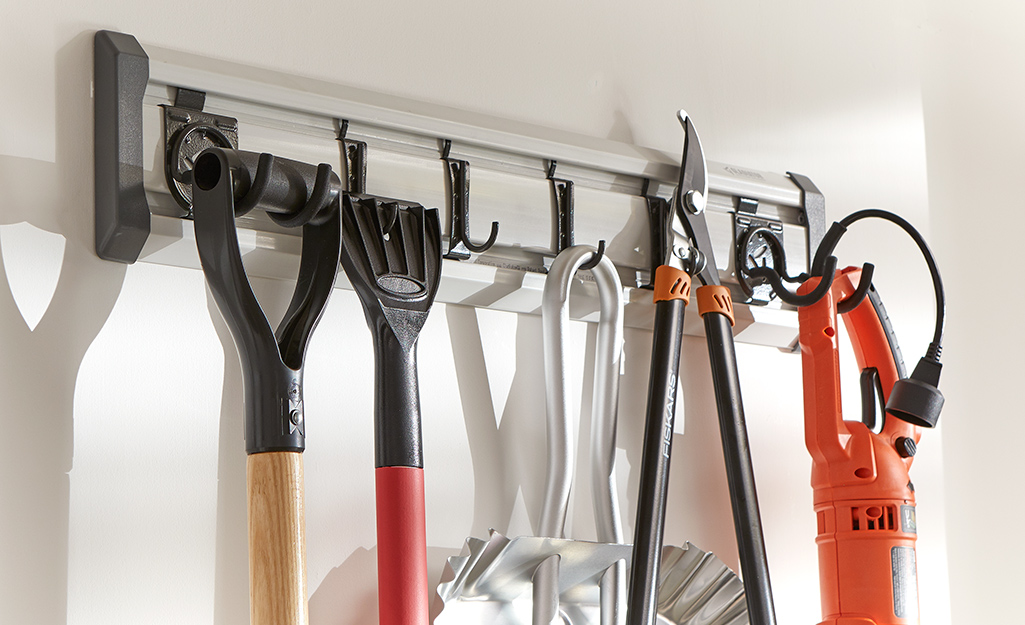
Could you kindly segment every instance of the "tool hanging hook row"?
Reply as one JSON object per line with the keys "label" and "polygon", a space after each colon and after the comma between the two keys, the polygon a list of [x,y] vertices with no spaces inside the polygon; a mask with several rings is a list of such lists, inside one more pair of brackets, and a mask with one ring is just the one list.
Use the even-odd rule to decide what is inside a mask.
{"label": "tool hanging hook row", "polygon": [[489,237],[483,244],[472,244],[469,235],[469,162],[450,158],[452,140],[444,139],[441,150],[441,159],[445,161],[446,166],[448,194],[451,200],[451,210],[449,248],[443,258],[458,260],[470,259],[470,253],[483,253],[493,246],[498,236],[499,222],[493,220]]}
{"label": "tool hanging hook row", "polygon": [[[552,194],[556,207],[557,215],[556,224],[557,228],[556,255],[574,245],[574,184],[572,180],[556,178],[555,174],[557,166],[557,160],[549,160],[546,177],[551,183]],[[605,240],[599,240],[596,251],[590,260],[579,268],[585,270],[590,270],[595,268],[604,256],[606,245]]]}

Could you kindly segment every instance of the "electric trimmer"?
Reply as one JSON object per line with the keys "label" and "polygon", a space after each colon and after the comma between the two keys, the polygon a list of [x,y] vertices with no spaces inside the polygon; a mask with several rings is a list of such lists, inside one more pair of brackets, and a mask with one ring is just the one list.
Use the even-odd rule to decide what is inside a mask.
{"label": "electric trimmer", "polygon": [[889,321],[875,290],[843,317],[862,376],[862,420],[844,421],[839,390],[836,303],[854,294],[853,279],[860,277],[860,269],[838,271],[829,294],[816,304],[799,309],[801,349],[804,367],[806,444],[813,459],[812,482],[817,523],[821,596],[824,624],[870,625],[919,623],[915,549],[916,534],[915,495],[909,472],[922,428],[897,418],[884,418],[880,430],[876,407],[890,398],[893,385],[907,374]]}
{"label": "electric trimmer", "polygon": [[[823,620],[820,625],[918,625],[919,619],[916,556],[917,529],[914,486],[909,475],[923,427],[934,428],[944,401],[938,389],[944,310],[943,288],[933,256],[921,235],[905,220],[889,212],[873,209],[856,212],[834,224],[818,247],[811,271],[796,295],[783,289],[779,274],[766,267],[747,270],[750,276],[767,278],[783,301],[798,306],[804,385],[806,445],[813,459],[811,482],[814,492]],[[871,283],[873,265],[836,271],[832,251],[849,225],[866,218],[881,218],[900,226],[915,240],[927,263],[933,280],[937,310],[933,340],[911,376],[907,376],[898,344],[881,299]],[[843,317],[861,373],[862,414],[860,420],[845,420],[841,405],[837,316]],[[780,244],[770,237],[765,239],[771,248]]]}

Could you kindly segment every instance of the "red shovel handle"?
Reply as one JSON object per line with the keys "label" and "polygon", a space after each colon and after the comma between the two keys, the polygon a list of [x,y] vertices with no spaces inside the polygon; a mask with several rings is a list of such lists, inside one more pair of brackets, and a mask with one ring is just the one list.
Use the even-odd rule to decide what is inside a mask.
{"label": "red shovel handle", "polygon": [[429,618],[428,586],[423,468],[396,466],[376,468],[376,511],[377,521],[379,600],[380,625],[427,625]]}

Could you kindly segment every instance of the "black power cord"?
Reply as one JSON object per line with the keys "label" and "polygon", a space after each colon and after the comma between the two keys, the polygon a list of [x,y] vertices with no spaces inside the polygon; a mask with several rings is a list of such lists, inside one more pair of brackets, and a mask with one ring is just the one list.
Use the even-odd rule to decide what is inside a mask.
{"label": "black power cord", "polygon": [[823,276],[827,257],[831,256],[835,247],[842,236],[851,225],[858,221],[869,218],[877,218],[886,220],[899,226],[914,240],[926,261],[933,282],[936,307],[934,334],[926,356],[932,360],[939,361],[945,316],[945,297],[942,282],[935,259],[928,245],[920,233],[908,221],[893,213],[879,209],[865,209],[851,214],[835,223],[825,235],[816,252],[812,265],[812,275]]}
{"label": "black power cord", "polygon": [[[783,301],[796,306],[812,305],[820,300],[831,286],[837,262],[833,252],[840,239],[852,224],[868,218],[879,218],[895,224],[903,229],[915,241],[927,264],[933,283],[936,306],[934,334],[926,352],[909,378],[898,380],[892,390],[885,410],[896,417],[918,426],[931,428],[936,425],[944,400],[937,387],[942,367],[940,360],[945,314],[945,297],[942,282],[934,256],[923,237],[908,221],[893,213],[879,209],[865,209],[851,214],[834,223],[824,236],[816,251],[810,271],[811,277],[821,277],[819,285],[811,292],[801,297],[783,288],[782,281],[804,282],[810,276],[802,275],[795,279],[778,273],[775,269],[767,267],[741,268],[749,277],[768,279],[774,291]],[[860,303],[868,289],[872,278],[872,265],[866,264],[856,293],[838,304],[839,313],[848,312]]]}
{"label": "black power cord", "polygon": [[918,426],[930,428],[936,426],[944,401],[942,394],[937,388],[942,367],[940,360],[945,314],[945,297],[941,278],[933,254],[921,234],[907,221],[894,213],[879,209],[865,209],[854,213],[834,223],[821,242],[812,264],[812,275],[822,275],[836,245],[849,226],[858,221],[869,218],[877,218],[886,220],[897,225],[910,235],[919,248],[928,266],[933,282],[936,306],[934,334],[926,353],[920,360],[911,376],[895,383],[886,406],[886,411],[896,417]]}

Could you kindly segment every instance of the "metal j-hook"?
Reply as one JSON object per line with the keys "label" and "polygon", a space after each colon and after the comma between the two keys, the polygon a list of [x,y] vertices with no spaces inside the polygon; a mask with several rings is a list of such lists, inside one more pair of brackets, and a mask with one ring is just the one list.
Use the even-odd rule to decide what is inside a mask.
{"label": "metal j-hook", "polygon": [[654,278],[657,267],[663,263],[666,256],[666,239],[665,234],[671,209],[671,204],[669,200],[656,195],[655,191],[658,187],[658,182],[654,184],[655,190],[651,189],[651,179],[645,178],[642,185],[641,196],[646,200],[649,218],[650,246],[650,266],[649,281],[640,287],[650,290],[654,288]]}
{"label": "metal j-hook", "polygon": [[350,121],[342,119],[340,124],[336,139],[341,143],[342,161],[346,183],[346,192],[353,194],[366,194],[367,158],[367,142],[350,139],[346,137]]}
{"label": "metal j-hook", "polygon": [[[546,177],[551,183],[551,188],[557,211],[557,236],[556,255],[574,245],[574,184],[571,180],[555,178],[557,160],[550,160]],[[597,250],[589,261],[581,266],[580,269],[589,270],[595,268],[604,256],[606,245],[605,240],[599,240]]]}
{"label": "metal j-hook", "polygon": [[493,221],[489,238],[483,244],[473,244],[469,237],[469,165],[467,161],[449,158],[451,147],[451,140],[445,139],[441,151],[441,158],[445,161],[448,178],[448,187],[451,200],[451,209],[449,249],[444,258],[449,259],[464,260],[470,258],[470,253],[483,253],[493,246],[498,236],[499,222]]}

